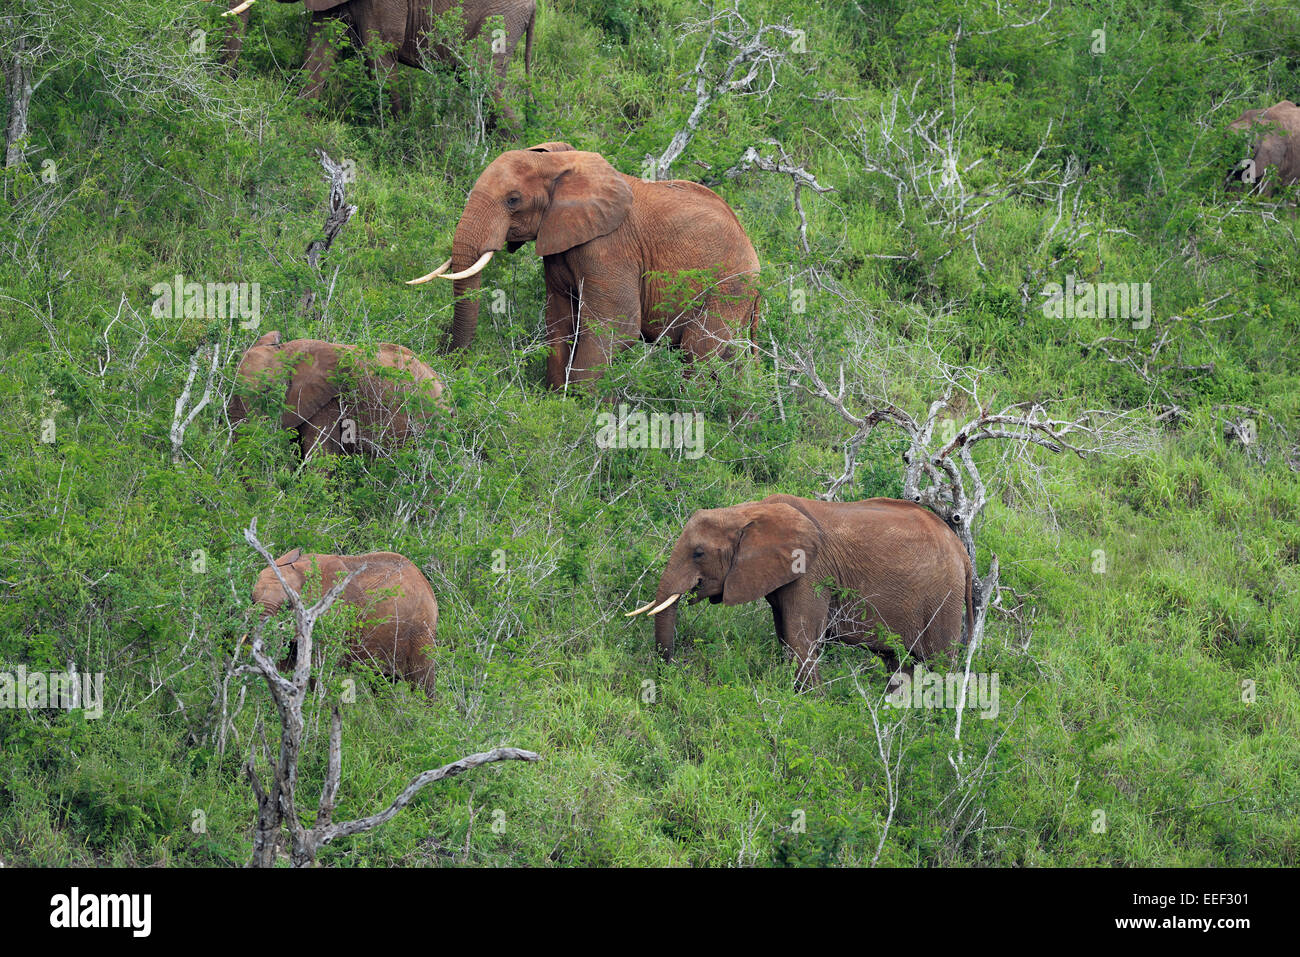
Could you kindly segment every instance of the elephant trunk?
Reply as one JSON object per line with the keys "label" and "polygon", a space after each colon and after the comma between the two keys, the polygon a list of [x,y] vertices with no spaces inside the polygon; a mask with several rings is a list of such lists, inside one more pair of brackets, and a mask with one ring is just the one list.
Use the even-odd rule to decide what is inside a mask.
{"label": "elephant trunk", "polygon": [[[507,224],[502,213],[485,196],[472,192],[457,227],[453,240],[450,273],[464,272],[472,267],[484,253],[502,249]],[[455,307],[449,345],[454,350],[467,348],[473,341],[477,325],[480,303],[476,294],[481,286],[482,270],[471,276],[454,280]]]}
{"label": "elephant trunk", "polygon": [[[677,611],[677,604],[673,605],[658,613],[655,618],[655,639],[660,654],[665,661],[670,661],[674,652]],[[666,599],[669,595],[664,595],[662,600]]]}
{"label": "elephant trunk", "polygon": [[[657,647],[664,660],[671,660],[674,651],[677,611],[681,601],[700,583],[699,575],[687,560],[683,558],[684,546],[680,541],[662,574],[656,594],[656,607],[664,605],[655,615],[655,636]],[[685,574],[680,569],[685,567],[690,568]]]}

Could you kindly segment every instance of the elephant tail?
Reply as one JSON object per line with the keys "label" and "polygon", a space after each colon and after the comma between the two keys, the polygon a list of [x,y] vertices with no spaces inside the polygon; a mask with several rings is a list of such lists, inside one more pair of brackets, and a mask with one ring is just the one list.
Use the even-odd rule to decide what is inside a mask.
{"label": "elephant tail", "polygon": [[525,31],[525,46],[524,61],[526,77],[531,77],[531,68],[533,45],[534,30],[536,21],[536,7],[534,3],[533,9],[530,15]]}

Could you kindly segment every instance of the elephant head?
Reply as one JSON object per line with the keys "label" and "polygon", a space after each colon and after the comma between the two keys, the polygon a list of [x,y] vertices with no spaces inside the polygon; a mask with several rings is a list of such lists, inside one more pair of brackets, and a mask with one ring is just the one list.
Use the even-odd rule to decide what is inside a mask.
{"label": "elephant head", "polygon": [[[276,614],[287,600],[284,589],[273,570],[269,566],[260,572],[253,590],[253,600],[262,610],[260,617],[264,620]],[[295,564],[303,557],[303,550],[298,548],[288,552],[276,559],[275,565],[286,583],[301,595],[306,580],[304,571]]]}
{"label": "elephant head", "polygon": [[[258,338],[241,359],[237,374],[242,385],[255,388],[280,373],[283,361],[282,338],[280,331],[271,331]],[[239,424],[248,417],[250,410],[244,397],[237,390],[232,393],[228,406],[228,413],[232,424]]]}
{"label": "elephant head", "polygon": [[478,318],[479,301],[470,295],[480,287],[481,272],[495,252],[505,248],[512,253],[527,241],[536,241],[536,252],[543,257],[558,254],[619,229],[632,207],[632,192],[622,176],[599,154],[575,150],[566,143],[550,142],[522,150],[507,151],[492,162],[476,180],[454,234],[450,258],[430,274],[409,282],[416,285],[437,277],[453,281],[456,300],[450,343],[452,349],[466,348],[473,340]]}
{"label": "elephant head", "polygon": [[687,521],[663,571],[654,601],[627,614],[627,618],[648,611],[655,619],[655,633],[658,649],[666,661],[671,659],[675,644],[676,602],[684,596],[692,596],[691,605],[706,598],[713,603],[736,605],[754,601],[801,577],[811,568],[819,550],[820,535],[816,526],[802,512],[786,503],[763,501],[716,509],[698,510]]}

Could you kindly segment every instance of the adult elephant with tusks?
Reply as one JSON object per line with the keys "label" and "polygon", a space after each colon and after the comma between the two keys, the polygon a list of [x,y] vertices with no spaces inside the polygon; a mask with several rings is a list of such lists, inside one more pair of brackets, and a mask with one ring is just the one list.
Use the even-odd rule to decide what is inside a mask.
{"label": "adult elephant with tusks", "polygon": [[[525,40],[525,71],[530,72],[533,34],[536,16],[536,0],[278,0],[282,3],[304,2],[310,14],[307,57],[304,68],[309,77],[301,96],[310,99],[318,97],[336,57],[325,30],[333,20],[341,23],[354,46],[367,51],[367,64],[380,79],[387,76],[398,63],[422,69],[427,58],[446,58],[449,53],[430,40],[435,19],[459,8],[464,16],[464,40],[472,40],[488,26],[489,18],[500,17],[505,36],[493,36],[492,65],[497,77],[493,95],[502,114],[513,123],[513,113],[502,99],[502,89],[511,59],[521,37]],[[232,28],[241,32],[247,22],[249,2],[230,0],[232,13],[242,20]],[[227,41],[227,66],[233,68],[242,38]],[[400,109],[402,105],[393,93],[394,107]]]}
{"label": "adult elephant with tusks", "polygon": [[765,597],[771,606],[777,637],[795,657],[799,685],[818,684],[819,645],[828,640],[864,645],[882,655],[894,675],[899,666],[890,637],[896,635],[909,655],[922,660],[942,653],[969,634],[974,617],[972,564],[964,546],[944,521],[923,506],[901,500],[878,498],[849,503],[828,502],[777,494],[758,502],[696,511],[687,522],[662,573],[655,600],[628,613],[628,617],[646,613],[655,618],[655,638],[662,657],[671,660],[675,644],[677,604],[681,598],[736,606]]}
{"label": "adult elephant with tusks", "polygon": [[598,377],[614,354],[635,342],[667,340],[694,359],[732,356],[736,334],[753,339],[758,318],[757,255],[733,211],[722,198],[700,184],[684,181],[646,182],[618,171],[597,153],[575,150],[567,143],[555,142],[503,153],[484,170],[473,187],[455,231],[450,259],[412,285],[439,277],[453,281],[456,301],[449,346],[464,349],[474,340],[479,304],[475,297],[488,261],[502,248],[512,252],[531,240],[542,258],[547,295],[545,323],[548,346],[547,383],[553,389]]}

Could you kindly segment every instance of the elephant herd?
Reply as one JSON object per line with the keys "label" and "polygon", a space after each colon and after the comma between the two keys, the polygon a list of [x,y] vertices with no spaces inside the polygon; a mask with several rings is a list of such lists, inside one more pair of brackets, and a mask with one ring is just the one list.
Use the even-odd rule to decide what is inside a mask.
{"label": "elephant herd", "polygon": [[[503,36],[492,38],[492,65],[497,78],[493,93],[500,113],[513,122],[513,113],[502,98],[502,90],[508,67],[520,39],[525,39],[525,70],[530,70],[536,9],[534,0],[326,0],[304,0],[309,13],[307,55],[304,70],[308,78],[301,95],[309,100],[319,97],[336,55],[329,38],[329,26],[337,23],[352,44],[365,52],[367,67],[378,77],[387,77],[398,63],[422,69],[428,59],[447,59],[450,52],[433,38],[435,21],[457,7],[463,15],[463,39],[469,41],[480,35],[492,17],[501,17]],[[229,0],[230,24],[223,57],[229,70],[233,71],[240,55],[250,13],[248,0]],[[401,111],[402,103],[394,91],[392,98],[394,109]],[[300,0],[278,0],[282,3],[294,3]]]}
{"label": "elephant herd", "polygon": [[[757,336],[759,259],[736,215],[723,199],[701,184],[684,181],[646,182],[619,172],[601,155],[550,142],[504,152],[485,168],[469,194],[446,261],[411,285],[442,278],[454,283],[455,309],[447,346],[467,348],[475,335],[481,274],[495,253],[533,242],[544,267],[548,387],[559,391],[598,378],[615,354],[638,342],[667,342],[693,360],[741,358]],[[973,566],[957,535],[936,514],[914,503],[879,498],[844,504],[774,494],[761,501],[696,511],[687,521],[664,567],[655,599],[627,614],[654,617],[657,647],[666,660],[673,655],[678,601],[741,604],[768,599],[778,639],[795,658],[799,685],[817,684],[819,647],[827,640],[866,647],[880,654],[895,677],[905,658],[931,659],[963,640],[972,627]],[[273,331],[262,336],[244,353],[227,412],[236,427],[269,401],[281,428],[294,430],[302,455],[374,454],[403,445],[448,413],[442,380],[406,347],[385,342],[372,349],[308,339],[285,342]],[[432,692],[438,606],[430,585],[412,561],[389,551],[355,556],[304,553],[298,548],[275,561],[291,586],[325,589],[365,563],[341,598],[360,612],[349,653]],[[371,62],[380,71],[397,62],[418,66],[427,55],[428,9],[438,14],[454,3],[306,0],[311,19],[308,96],[318,92],[330,56],[321,31],[328,18],[341,19],[358,40],[377,36],[394,51]],[[1300,181],[1300,108],[1286,99],[1265,110],[1249,110],[1230,126],[1254,136],[1253,156],[1228,177],[1228,189],[1251,188],[1267,195]],[[503,16],[508,36],[494,58],[501,78],[520,35],[532,46],[535,0],[465,2],[467,35],[475,36],[489,16]],[[252,595],[265,619],[278,611],[286,595],[269,567],[260,574]],[[245,17],[247,5],[231,0],[231,11]],[[229,64],[238,56],[238,43],[226,48]]]}

